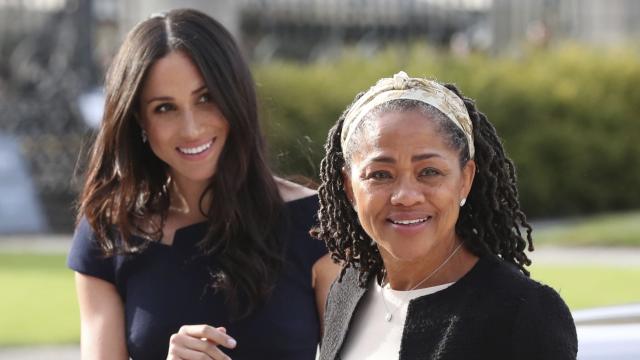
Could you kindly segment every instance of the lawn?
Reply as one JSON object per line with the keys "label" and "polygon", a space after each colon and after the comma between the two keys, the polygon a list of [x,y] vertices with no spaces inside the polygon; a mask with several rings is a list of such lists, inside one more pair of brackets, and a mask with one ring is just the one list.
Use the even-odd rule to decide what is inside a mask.
{"label": "lawn", "polygon": [[[73,282],[73,273],[65,267],[65,255],[19,254],[0,254],[0,282],[7,290],[0,298],[0,346],[15,345],[50,344],[73,343],[79,341],[79,320]],[[640,287],[632,286],[640,277],[640,264],[636,267],[615,267],[578,265],[567,266],[539,264],[531,268],[533,278],[548,284],[558,290],[572,310],[589,307],[634,302],[640,302]]]}
{"label": "lawn", "polygon": [[636,285],[640,276],[640,265],[633,267],[607,266],[597,265],[563,265],[540,264],[531,266],[531,277],[552,287],[560,294],[572,310],[587,308],[591,307],[631,303],[633,302],[640,303],[640,286]]}
{"label": "lawn", "polygon": [[79,339],[79,318],[74,289],[73,273],[65,267],[65,255],[19,254],[0,254],[0,283],[4,289],[3,294],[0,298],[0,346],[15,345],[78,343]]}

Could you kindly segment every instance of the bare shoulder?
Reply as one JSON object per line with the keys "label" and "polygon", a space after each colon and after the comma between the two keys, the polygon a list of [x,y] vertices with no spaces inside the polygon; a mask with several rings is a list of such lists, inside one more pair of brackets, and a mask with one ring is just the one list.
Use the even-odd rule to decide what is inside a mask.
{"label": "bare shoulder", "polygon": [[283,179],[278,177],[274,177],[278,186],[280,194],[284,201],[288,202],[311,196],[317,194],[316,190],[311,189],[288,180]]}

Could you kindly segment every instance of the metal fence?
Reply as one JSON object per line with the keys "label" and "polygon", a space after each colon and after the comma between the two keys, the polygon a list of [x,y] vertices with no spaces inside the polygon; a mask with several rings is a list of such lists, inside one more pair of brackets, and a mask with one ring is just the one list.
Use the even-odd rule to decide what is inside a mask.
{"label": "metal fence", "polygon": [[77,189],[72,180],[77,158],[88,128],[84,123],[78,108],[78,100],[82,93],[96,83],[96,74],[91,54],[91,30],[90,1],[49,2],[25,1],[4,1],[0,14],[0,48],[2,52],[0,58],[0,132],[17,139],[24,159],[46,214],[50,231],[69,231],[72,225],[72,200]]}
{"label": "metal fence", "polygon": [[273,58],[293,58],[308,61],[312,61],[334,56],[346,45],[363,49],[376,50],[390,43],[420,42],[448,48],[454,36],[470,31],[478,27],[487,25],[489,1],[454,0],[450,1],[424,0],[399,0],[395,1],[373,0],[247,0],[240,16],[240,24],[242,41],[255,61],[267,61]]}

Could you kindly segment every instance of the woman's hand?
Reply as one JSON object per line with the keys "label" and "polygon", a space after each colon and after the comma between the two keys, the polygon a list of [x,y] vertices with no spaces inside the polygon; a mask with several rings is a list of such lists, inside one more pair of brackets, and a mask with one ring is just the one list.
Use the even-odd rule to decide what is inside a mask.
{"label": "woman's hand", "polygon": [[181,327],[178,332],[171,336],[167,360],[198,360],[202,359],[225,360],[232,360],[217,347],[222,346],[231,349],[236,346],[236,341],[226,334],[226,329],[222,327],[215,328],[207,325],[187,325]]}

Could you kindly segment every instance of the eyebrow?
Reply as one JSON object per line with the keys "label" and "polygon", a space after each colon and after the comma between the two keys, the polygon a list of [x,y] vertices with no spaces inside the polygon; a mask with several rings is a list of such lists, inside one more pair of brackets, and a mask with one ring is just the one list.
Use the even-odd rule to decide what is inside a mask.
{"label": "eyebrow", "polygon": [[[172,97],[164,96],[157,96],[159,97],[154,97],[147,100],[146,103],[147,104],[148,104],[155,101],[169,101],[173,99]],[[207,89],[207,85],[203,85],[199,87],[191,92],[192,95],[195,94],[199,93],[206,89]]]}
{"label": "eyebrow", "polygon": [[[441,158],[442,156],[436,153],[423,153],[425,154],[420,154],[412,156],[411,161],[414,162],[425,160],[436,157]],[[369,160],[372,162],[390,163],[394,163],[397,161],[393,158],[388,156],[380,155],[382,156],[377,156]]]}

